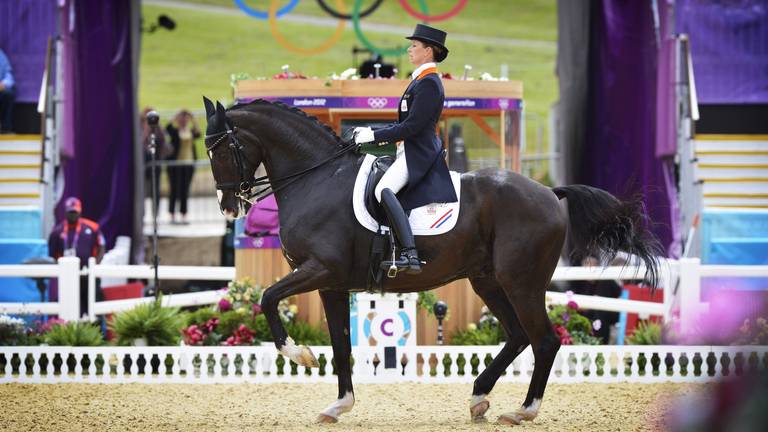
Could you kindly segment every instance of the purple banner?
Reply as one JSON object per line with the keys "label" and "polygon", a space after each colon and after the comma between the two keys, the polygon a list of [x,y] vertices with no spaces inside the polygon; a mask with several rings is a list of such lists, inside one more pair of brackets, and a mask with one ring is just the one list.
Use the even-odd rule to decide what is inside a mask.
{"label": "purple banner", "polygon": [[48,38],[54,36],[56,23],[56,3],[51,0],[6,0],[0,2],[0,47],[5,53],[11,64],[16,85],[16,102],[38,102],[45,63]]}
{"label": "purple banner", "polygon": [[[381,97],[377,96],[365,97],[310,97],[264,97],[263,99],[282,102],[289,105],[300,108],[334,108],[357,109],[397,109],[400,97]],[[505,98],[445,98],[444,109],[483,109],[506,110],[521,110],[522,100]],[[253,98],[239,98],[237,103],[246,103],[255,99]]]}
{"label": "purple banner", "polygon": [[234,238],[234,245],[235,249],[277,249],[281,248],[281,243],[278,236],[251,237],[246,235],[240,235]]}
{"label": "purple banner", "polygon": [[764,0],[743,0],[728,2],[720,0],[677,0],[676,5],[676,31],[689,35],[693,67],[699,103],[708,104],[727,104],[768,103],[768,3]]}

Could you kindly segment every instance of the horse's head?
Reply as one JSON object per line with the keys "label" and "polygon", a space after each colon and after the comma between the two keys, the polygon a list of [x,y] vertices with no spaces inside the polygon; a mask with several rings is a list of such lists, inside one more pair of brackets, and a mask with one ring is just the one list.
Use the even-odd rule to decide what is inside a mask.
{"label": "horse's head", "polygon": [[262,161],[256,146],[252,146],[247,153],[236,126],[227,115],[225,108],[217,101],[215,108],[211,101],[204,97],[207,120],[205,143],[215,181],[220,208],[223,214],[229,219],[245,216],[250,204],[244,199],[243,195],[248,193],[253,185],[255,172]]}

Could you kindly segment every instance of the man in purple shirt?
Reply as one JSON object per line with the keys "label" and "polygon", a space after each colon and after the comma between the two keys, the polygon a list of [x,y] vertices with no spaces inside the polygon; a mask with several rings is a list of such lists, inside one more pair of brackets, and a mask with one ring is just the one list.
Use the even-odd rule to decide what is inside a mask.
{"label": "man in purple shirt", "polygon": [[[81,269],[86,266],[90,257],[95,257],[99,263],[104,255],[105,239],[97,223],[81,216],[82,210],[82,203],[77,197],[68,197],[65,202],[66,219],[58,223],[53,229],[49,237],[49,255],[55,259],[65,256],[77,256],[80,260]],[[80,276],[80,314],[86,314],[88,310],[87,294],[88,280],[87,276]],[[97,299],[101,298],[101,293],[97,286]]]}

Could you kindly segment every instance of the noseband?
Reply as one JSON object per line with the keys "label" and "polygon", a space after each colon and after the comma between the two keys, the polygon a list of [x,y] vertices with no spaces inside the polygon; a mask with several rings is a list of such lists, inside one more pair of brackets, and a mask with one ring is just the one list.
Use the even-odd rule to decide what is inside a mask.
{"label": "noseband", "polygon": [[[282,189],[297,180],[303,175],[337,158],[343,154],[358,147],[353,140],[347,143],[339,150],[329,157],[310,167],[299,172],[270,181],[267,176],[255,178],[247,178],[244,165],[246,158],[243,152],[244,147],[237,138],[238,127],[232,127],[224,131],[204,136],[206,140],[218,137],[214,143],[205,147],[213,168],[213,150],[229,136],[229,147],[239,173],[239,182],[228,182],[222,183],[216,182],[216,189],[221,191],[232,190],[237,198],[252,205],[257,202]],[[277,183],[289,179],[293,179],[277,187],[272,187],[272,183]],[[259,191],[253,192],[254,187],[267,186]]]}

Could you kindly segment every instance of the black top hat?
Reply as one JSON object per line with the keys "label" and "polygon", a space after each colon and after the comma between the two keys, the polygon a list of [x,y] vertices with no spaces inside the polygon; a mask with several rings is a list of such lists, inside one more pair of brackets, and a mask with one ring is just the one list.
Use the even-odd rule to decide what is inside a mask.
{"label": "black top hat", "polygon": [[417,24],[413,34],[405,39],[418,40],[436,46],[442,50],[439,52],[435,52],[435,62],[442,62],[447,56],[449,51],[445,46],[446,32],[423,24]]}

